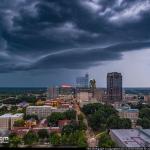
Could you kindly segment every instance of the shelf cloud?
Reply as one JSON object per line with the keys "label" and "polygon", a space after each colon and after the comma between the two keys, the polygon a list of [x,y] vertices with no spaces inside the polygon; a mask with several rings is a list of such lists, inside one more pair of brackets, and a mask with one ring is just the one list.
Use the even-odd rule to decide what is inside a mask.
{"label": "shelf cloud", "polygon": [[102,61],[110,61],[122,59],[122,52],[129,52],[135,50],[140,50],[150,47],[150,4],[149,0],[108,0],[110,1],[102,0],[31,0],[1,0],[0,5],[0,73],[18,71],[25,71],[39,69],[85,69],[96,65],[100,65]]}

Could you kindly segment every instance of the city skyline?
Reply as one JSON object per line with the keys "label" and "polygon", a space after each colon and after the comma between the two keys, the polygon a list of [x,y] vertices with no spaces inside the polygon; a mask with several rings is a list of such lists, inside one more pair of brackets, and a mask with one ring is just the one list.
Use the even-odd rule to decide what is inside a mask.
{"label": "city skyline", "polygon": [[106,87],[106,77],[108,72],[120,72],[123,77],[123,87],[150,87],[150,82],[149,78],[150,70],[149,68],[150,64],[150,32],[149,28],[150,24],[150,0],[135,0],[131,1],[127,0],[114,0],[110,1],[102,0],[72,0],[68,1],[64,0],[31,0],[33,1],[25,0],[4,0],[0,2],[0,87],[47,87],[53,85],[59,85],[64,83],[75,84],[76,77],[81,76],[88,72],[91,78],[97,79],[97,87]]}

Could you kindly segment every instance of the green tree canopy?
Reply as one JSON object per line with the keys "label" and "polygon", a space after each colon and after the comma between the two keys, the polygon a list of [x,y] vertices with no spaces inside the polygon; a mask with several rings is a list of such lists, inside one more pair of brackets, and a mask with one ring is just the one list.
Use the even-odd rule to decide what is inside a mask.
{"label": "green tree canopy", "polygon": [[12,147],[18,147],[18,145],[22,143],[22,140],[17,134],[13,133],[9,135],[9,145]]}
{"label": "green tree canopy", "polygon": [[127,129],[131,128],[131,124],[132,126],[130,119],[126,118],[120,118],[117,116],[111,115],[113,116],[111,116],[107,119],[107,123],[105,124],[107,124],[107,128],[112,129]]}
{"label": "green tree canopy", "polygon": [[33,115],[24,115],[24,120],[28,120],[32,118],[33,119],[38,120],[38,116],[35,114],[31,114]]}
{"label": "green tree canopy", "polygon": [[137,125],[143,126],[142,127],[145,129],[149,129],[150,127],[150,120],[144,117],[145,118],[139,119],[138,118]]}
{"label": "green tree canopy", "polygon": [[124,129],[131,129],[132,125],[131,120],[127,118],[122,118],[121,120],[120,118],[119,124],[120,122],[119,127],[119,128]]}
{"label": "green tree canopy", "polygon": [[103,105],[99,103],[94,103],[92,104],[88,104],[83,106],[82,109],[82,110],[86,115],[93,114],[99,109],[103,107]]}
{"label": "green tree canopy", "polygon": [[65,118],[65,117],[64,113],[57,112],[53,112],[50,116],[47,117],[48,125],[55,125],[53,126],[58,125],[58,120],[66,119]]}
{"label": "green tree canopy", "polygon": [[50,143],[55,146],[58,145],[62,144],[61,143],[61,137],[58,133],[52,132],[51,134],[50,132],[49,139]]}
{"label": "green tree canopy", "polygon": [[116,146],[115,142],[111,140],[110,136],[106,133],[104,133],[100,136],[99,140],[99,144],[98,142],[99,146],[99,147],[108,148],[115,147]]}
{"label": "green tree canopy", "polygon": [[79,114],[78,117],[79,120],[82,121],[83,121],[84,118],[82,114]]}
{"label": "green tree canopy", "polygon": [[24,119],[19,119],[14,122],[14,127],[23,127],[25,123]]}
{"label": "green tree canopy", "polygon": [[150,108],[143,108],[140,110],[139,117],[142,118],[146,118],[150,120]]}
{"label": "green tree canopy", "polygon": [[64,115],[66,119],[71,120],[76,118],[76,111],[74,110],[66,110],[68,111],[64,112]]}
{"label": "green tree canopy", "polygon": [[67,133],[62,134],[62,139],[61,137],[62,141],[62,145],[76,146],[81,147],[87,147],[87,143],[86,140],[87,142],[85,135],[85,133],[81,131],[77,130],[73,131],[75,132],[71,132],[68,134],[69,133],[65,134]]}
{"label": "green tree canopy", "polygon": [[62,134],[69,134],[75,132],[73,131],[79,130],[79,126],[76,124],[69,124],[71,125],[67,125],[62,128]]}
{"label": "green tree canopy", "polygon": [[36,133],[32,131],[30,131],[22,138],[24,139],[24,143],[28,145],[31,145],[37,142],[38,142],[38,137]]}
{"label": "green tree canopy", "polygon": [[38,131],[38,135],[40,139],[44,139],[49,137],[49,134],[47,130],[46,129],[42,129]]}
{"label": "green tree canopy", "polygon": [[87,128],[86,124],[82,121],[79,121],[79,129],[82,130],[86,130]]}
{"label": "green tree canopy", "polygon": [[98,130],[101,126],[102,124],[106,122],[106,118],[104,117],[105,113],[104,111],[100,110],[97,111],[92,115],[89,117],[89,123],[91,127],[95,130]]}

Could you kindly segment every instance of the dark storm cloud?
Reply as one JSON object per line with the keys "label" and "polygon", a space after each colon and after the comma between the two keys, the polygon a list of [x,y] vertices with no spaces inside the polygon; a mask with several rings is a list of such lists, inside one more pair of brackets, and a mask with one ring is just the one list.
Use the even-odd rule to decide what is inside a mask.
{"label": "dark storm cloud", "polygon": [[150,32],[149,28],[150,24],[150,4],[149,0],[105,0],[31,0],[1,0],[0,3],[0,72],[7,72],[21,70],[27,70],[47,68],[51,69],[56,68],[80,69],[89,67],[100,64],[103,61],[105,61],[121,59],[122,52],[126,51],[139,50],[150,47]]}

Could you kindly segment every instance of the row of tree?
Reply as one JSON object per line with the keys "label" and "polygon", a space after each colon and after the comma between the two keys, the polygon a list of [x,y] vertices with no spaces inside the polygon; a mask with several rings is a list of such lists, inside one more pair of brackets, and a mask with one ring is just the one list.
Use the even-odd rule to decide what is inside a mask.
{"label": "row of tree", "polygon": [[63,113],[59,112],[54,112],[49,116],[47,117],[48,125],[51,126],[57,126],[58,125],[58,121],[61,120],[66,119],[71,120],[75,120],[76,116],[76,111],[74,110],[68,110]]}
{"label": "row of tree", "polygon": [[22,102],[25,101],[29,103],[35,103],[37,100],[35,96],[31,95],[32,96],[24,95],[20,95],[19,97],[18,95],[18,98],[13,97],[15,98],[10,98],[4,101],[3,103],[6,104],[17,104]]}
{"label": "row of tree", "polygon": [[122,129],[131,128],[131,121],[129,119],[119,118],[117,112],[113,106],[109,105],[104,105],[99,103],[96,103],[92,104],[88,104],[83,106],[82,110],[86,115],[88,119],[89,124],[92,128],[94,130],[103,130],[112,128],[115,129]]}
{"label": "row of tree", "polygon": [[85,147],[87,146],[85,134],[83,130],[80,130],[78,126],[74,125],[68,125],[64,127],[62,133],[55,133],[57,132],[47,133],[49,132],[45,129],[42,129],[37,132],[37,133],[30,130],[27,134],[22,137],[21,137],[14,133],[10,134],[9,139],[9,146],[12,147],[18,147],[18,145],[23,143],[30,146],[34,144],[36,144],[42,141],[48,142],[54,146],[70,146]]}
{"label": "row of tree", "polygon": [[102,134],[101,135],[99,139],[99,142],[98,143],[99,147],[107,148],[111,148],[112,147],[113,148],[117,146],[115,142],[111,140],[111,139],[110,135],[106,132],[105,132]]}
{"label": "row of tree", "polygon": [[145,129],[146,129],[150,128],[150,108],[148,107],[144,108],[142,108],[139,113],[139,118],[137,122],[137,125],[139,125],[143,127]]}

